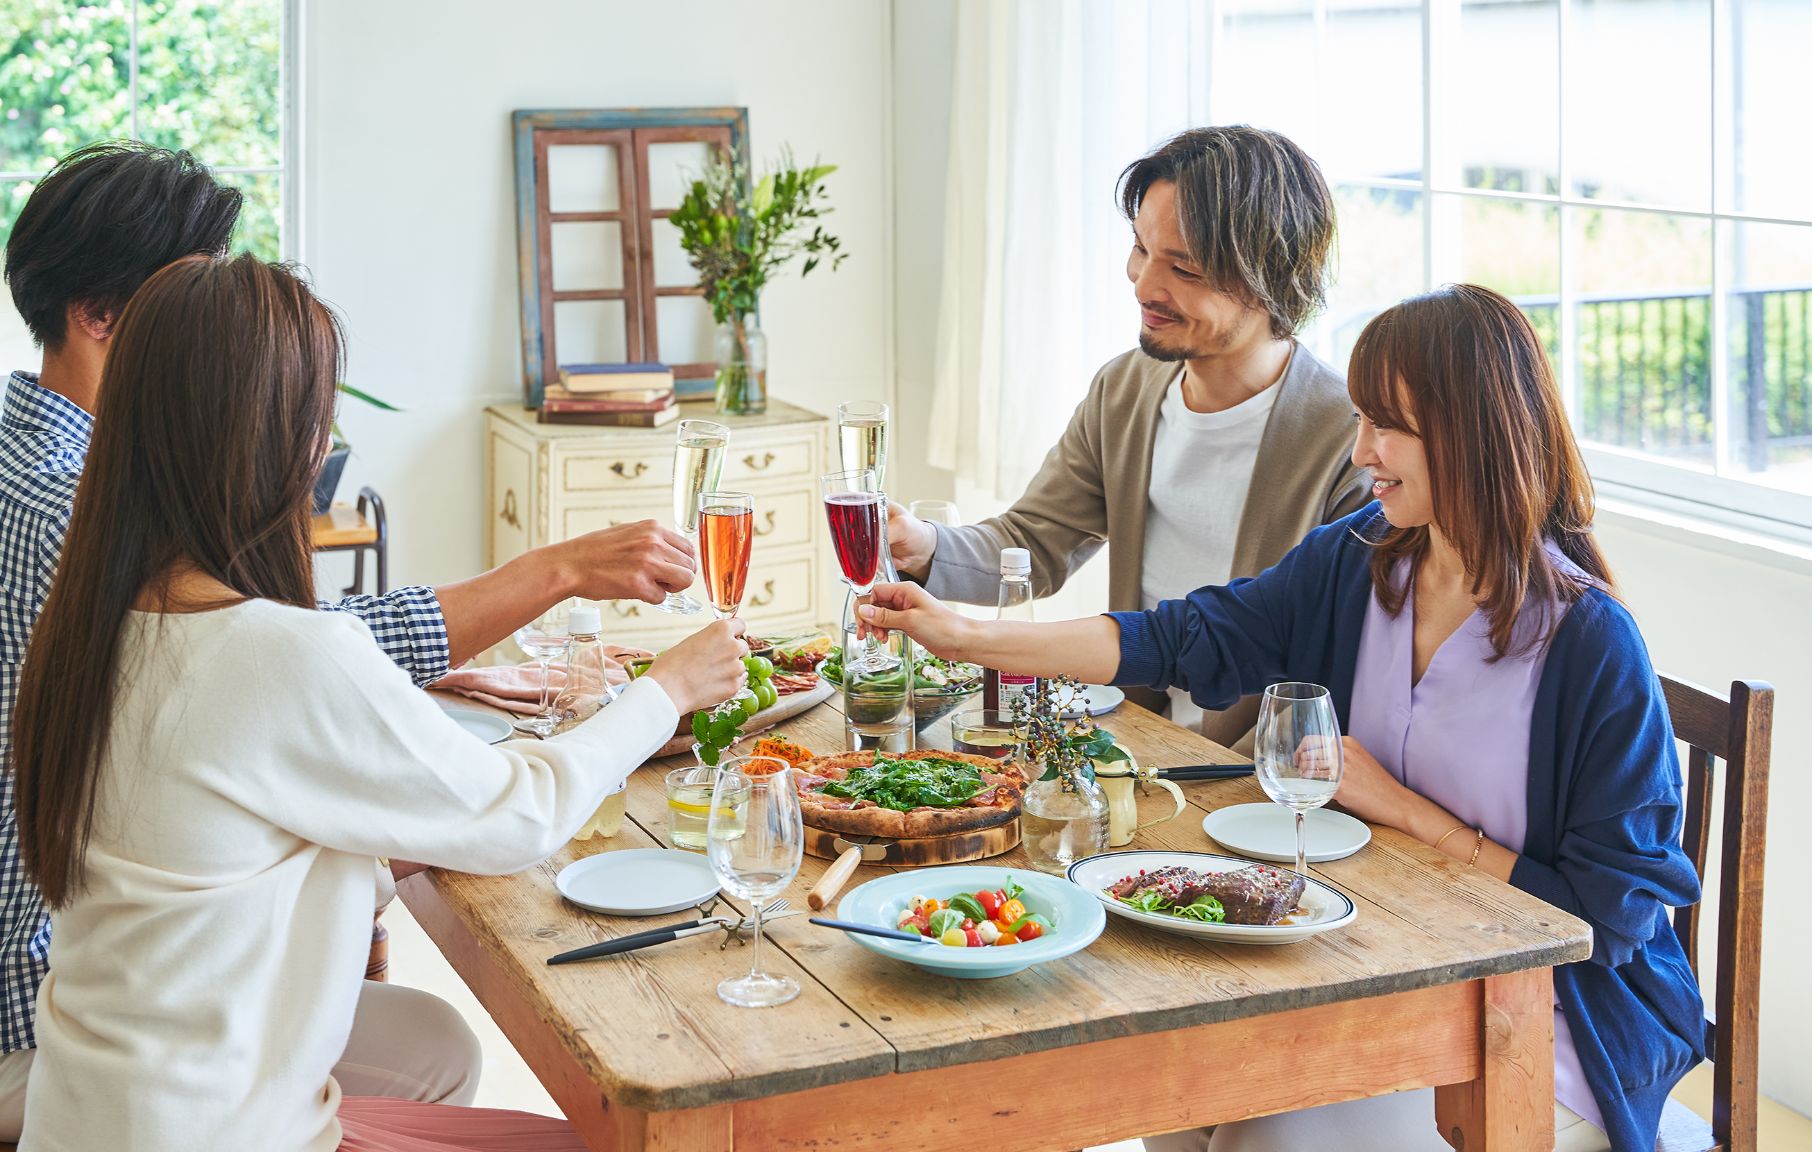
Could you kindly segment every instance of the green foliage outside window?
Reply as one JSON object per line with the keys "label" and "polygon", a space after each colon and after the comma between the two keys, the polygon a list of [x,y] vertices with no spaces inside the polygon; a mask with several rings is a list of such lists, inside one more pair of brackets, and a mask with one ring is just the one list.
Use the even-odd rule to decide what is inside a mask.
{"label": "green foliage outside window", "polygon": [[[281,34],[284,0],[138,0],[137,136],[158,146],[187,149],[212,168],[277,168],[281,163]],[[134,1],[0,0],[0,172],[26,174],[48,171],[57,158],[93,141],[132,136],[131,54]],[[232,247],[272,259],[280,257],[280,176],[275,171],[222,173],[219,178],[242,189],[247,200]],[[0,244],[33,187],[29,179],[0,180]]]}

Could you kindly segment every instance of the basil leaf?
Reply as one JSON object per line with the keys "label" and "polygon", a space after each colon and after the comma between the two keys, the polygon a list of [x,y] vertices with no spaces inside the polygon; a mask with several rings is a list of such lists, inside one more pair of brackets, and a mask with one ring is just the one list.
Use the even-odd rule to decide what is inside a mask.
{"label": "basil leaf", "polygon": [[935,937],[940,937],[951,928],[960,928],[964,918],[963,914],[952,909],[942,909],[930,915],[929,920],[930,936]]}
{"label": "basil leaf", "polygon": [[951,909],[961,912],[968,918],[978,923],[988,919],[985,911],[977,900],[973,896],[966,893],[960,893],[951,897],[948,903]]}

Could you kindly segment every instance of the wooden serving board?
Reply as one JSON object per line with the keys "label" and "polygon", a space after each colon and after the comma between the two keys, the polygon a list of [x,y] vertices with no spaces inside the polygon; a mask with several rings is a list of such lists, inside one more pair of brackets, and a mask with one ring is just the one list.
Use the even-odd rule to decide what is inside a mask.
{"label": "wooden serving board", "polygon": [[849,836],[807,825],[805,829],[805,851],[811,855],[826,859],[836,859],[847,846],[856,845],[885,848],[885,858],[874,858],[872,853],[864,852],[864,863],[913,867],[967,862],[997,856],[1012,850],[1021,842],[1020,821],[1016,820],[980,831],[937,837],[887,839],[876,837]]}
{"label": "wooden serving board", "polygon": [[[751,738],[770,729],[781,722],[806,712],[836,693],[836,686],[822,680],[815,688],[781,697],[773,707],[757,712],[744,723],[742,739],[727,754],[732,755],[739,754],[738,747]],[[651,760],[689,752],[694,742],[691,729],[691,713],[682,716],[676,735],[653,754]]]}

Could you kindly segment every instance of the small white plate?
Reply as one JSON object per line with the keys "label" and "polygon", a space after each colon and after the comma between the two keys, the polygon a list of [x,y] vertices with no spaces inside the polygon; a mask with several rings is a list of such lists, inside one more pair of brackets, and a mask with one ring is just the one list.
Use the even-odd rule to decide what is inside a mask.
{"label": "small white plate", "polygon": [[[1295,865],[1295,827],[1293,810],[1275,803],[1252,803],[1219,808],[1203,819],[1203,830],[1217,843],[1230,851],[1259,860]],[[1307,861],[1315,863],[1338,860],[1355,854],[1371,840],[1370,826],[1346,814],[1319,807],[1305,813],[1304,827]]]}
{"label": "small white plate", "polygon": [[669,849],[629,849],[599,853],[565,867],[556,877],[556,888],[566,899],[589,910],[618,916],[650,916],[683,910],[703,903],[719,891],[719,884],[704,855]]}
{"label": "small white plate", "polygon": [[[1088,716],[1099,716],[1111,712],[1125,701],[1125,693],[1117,687],[1100,685],[1086,685],[1084,689],[1084,706]],[[1083,713],[1083,709],[1073,709],[1065,714],[1065,718],[1072,719],[1079,718]]]}
{"label": "small white plate", "polygon": [[1107,893],[1106,889],[1128,875],[1175,865],[1206,871],[1232,871],[1252,865],[1250,861],[1216,854],[1141,850],[1103,853],[1071,864],[1067,878],[1096,897],[1109,913],[1141,925],[1163,931],[1226,943],[1258,945],[1285,945],[1350,924],[1357,916],[1356,904],[1342,892],[1310,876],[1296,912],[1279,925],[1249,925],[1203,922],[1157,913],[1140,912]]}
{"label": "small white plate", "polygon": [[471,709],[441,704],[443,711],[469,733],[490,744],[494,744],[510,738],[514,733],[509,721],[499,715]]}

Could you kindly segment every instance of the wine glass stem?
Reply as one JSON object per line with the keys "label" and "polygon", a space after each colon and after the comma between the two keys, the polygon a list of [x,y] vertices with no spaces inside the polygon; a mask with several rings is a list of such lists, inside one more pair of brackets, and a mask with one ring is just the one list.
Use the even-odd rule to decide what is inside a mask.
{"label": "wine glass stem", "polygon": [[541,686],[539,716],[545,716],[549,713],[550,657],[540,657],[538,661],[541,674]]}
{"label": "wine glass stem", "polygon": [[1306,876],[1306,853],[1304,812],[1298,808],[1295,812],[1296,851],[1296,870],[1298,874]]}
{"label": "wine glass stem", "polygon": [[761,966],[762,916],[762,907],[760,902],[756,902],[754,908],[754,922],[750,976],[751,980],[763,978],[763,974]]}

